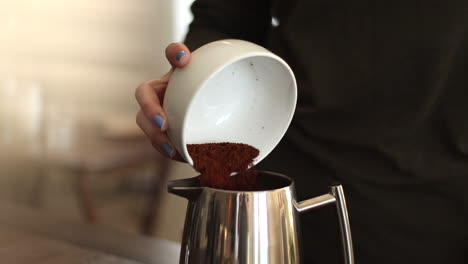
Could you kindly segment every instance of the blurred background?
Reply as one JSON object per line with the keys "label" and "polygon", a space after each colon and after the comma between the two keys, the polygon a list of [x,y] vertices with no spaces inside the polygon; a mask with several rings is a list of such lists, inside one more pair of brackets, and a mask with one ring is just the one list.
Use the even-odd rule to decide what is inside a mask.
{"label": "blurred background", "polygon": [[153,150],[136,125],[134,118],[138,108],[134,98],[134,89],[143,81],[159,77],[170,68],[163,53],[167,44],[182,40],[191,17],[189,9],[192,0],[68,0],[0,0],[0,202],[15,203],[86,222],[109,226],[126,232],[139,233],[179,241],[181,236],[186,204],[183,199],[167,194],[165,184],[168,179],[183,178],[197,174],[187,165],[163,159]]}

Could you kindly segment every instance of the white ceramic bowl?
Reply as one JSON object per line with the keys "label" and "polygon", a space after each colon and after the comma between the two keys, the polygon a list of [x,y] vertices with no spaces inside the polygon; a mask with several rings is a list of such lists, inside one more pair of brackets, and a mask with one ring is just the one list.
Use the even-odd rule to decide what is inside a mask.
{"label": "white ceramic bowl", "polygon": [[193,166],[193,161],[188,153],[186,145],[193,144],[223,142],[228,142],[249,144],[259,149],[260,153],[254,162],[256,164],[268,155],[279,142],[284,135],[292,119],[296,105],[297,89],[294,75],[289,66],[280,58],[261,46],[241,40],[222,40],[207,44],[194,51],[190,63],[185,67],[174,71],[168,84],[163,104],[169,123],[168,135],[177,150],[189,164]]}

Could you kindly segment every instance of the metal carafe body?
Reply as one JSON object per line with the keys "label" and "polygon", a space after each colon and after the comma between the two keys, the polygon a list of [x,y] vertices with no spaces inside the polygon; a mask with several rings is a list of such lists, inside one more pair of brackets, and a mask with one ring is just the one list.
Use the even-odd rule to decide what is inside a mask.
{"label": "metal carafe body", "polygon": [[262,191],[231,191],[200,187],[198,177],[187,179],[171,181],[168,185],[169,192],[188,199],[188,204],[181,251],[180,264],[297,264],[301,263],[298,214],[330,204],[336,203],[341,231],[345,259],[345,263],[350,264],[354,263],[351,235],[343,190],[341,186],[335,186],[331,187],[330,193],[300,202],[296,201],[293,181],[284,175],[268,172],[260,172],[258,177],[262,185]]}

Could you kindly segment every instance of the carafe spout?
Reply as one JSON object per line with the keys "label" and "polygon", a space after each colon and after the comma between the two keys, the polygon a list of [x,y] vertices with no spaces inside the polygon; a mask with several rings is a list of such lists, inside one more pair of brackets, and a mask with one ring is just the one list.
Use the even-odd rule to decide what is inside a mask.
{"label": "carafe spout", "polygon": [[184,179],[168,181],[168,192],[175,195],[185,198],[189,200],[193,200],[197,198],[202,191],[202,187],[200,187],[199,178],[200,177],[196,177],[192,178]]}

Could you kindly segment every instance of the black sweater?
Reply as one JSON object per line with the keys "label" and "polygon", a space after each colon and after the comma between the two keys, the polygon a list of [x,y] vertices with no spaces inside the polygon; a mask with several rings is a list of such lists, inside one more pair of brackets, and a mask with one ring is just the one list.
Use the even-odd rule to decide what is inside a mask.
{"label": "black sweater", "polygon": [[[343,182],[353,197],[377,195],[388,208],[377,221],[384,219],[391,212],[436,218],[419,231],[414,221],[406,226],[403,222],[398,230],[416,228],[415,232],[422,236],[425,228],[430,229],[437,225],[454,225],[468,221],[468,0],[437,0],[415,1],[407,0],[377,1],[299,0],[290,1],[248,0],[197,0],[192,7],[194,18],[185,42],[192,50],[210,41],[225,38],[236,38],[248,40],[264,46],[285,59],[291,65],[298,82],[298,105],[293,122],[285,138],[307,157],[327,169],[327,177]],[[390,205],[399,195],[405,199],[416,199],[418,205],[406,207],[397,204]],[[458,226],[453,229],[459,231],[463,250],[468,250],[468,231]],[[357,201],[353,214],[364,210]],[[307,196],[307,191],[298,187],[300,196]],[[415,207],[423,207],[424,211],[413,214]],[[433,263],[443,263],[446,259],[438,261],[432,257]],[[279,25],[272,26],[272,16]],[[461,256],[453,263],[463,263]],[[447,234],[454,230],[442,230]]]}

